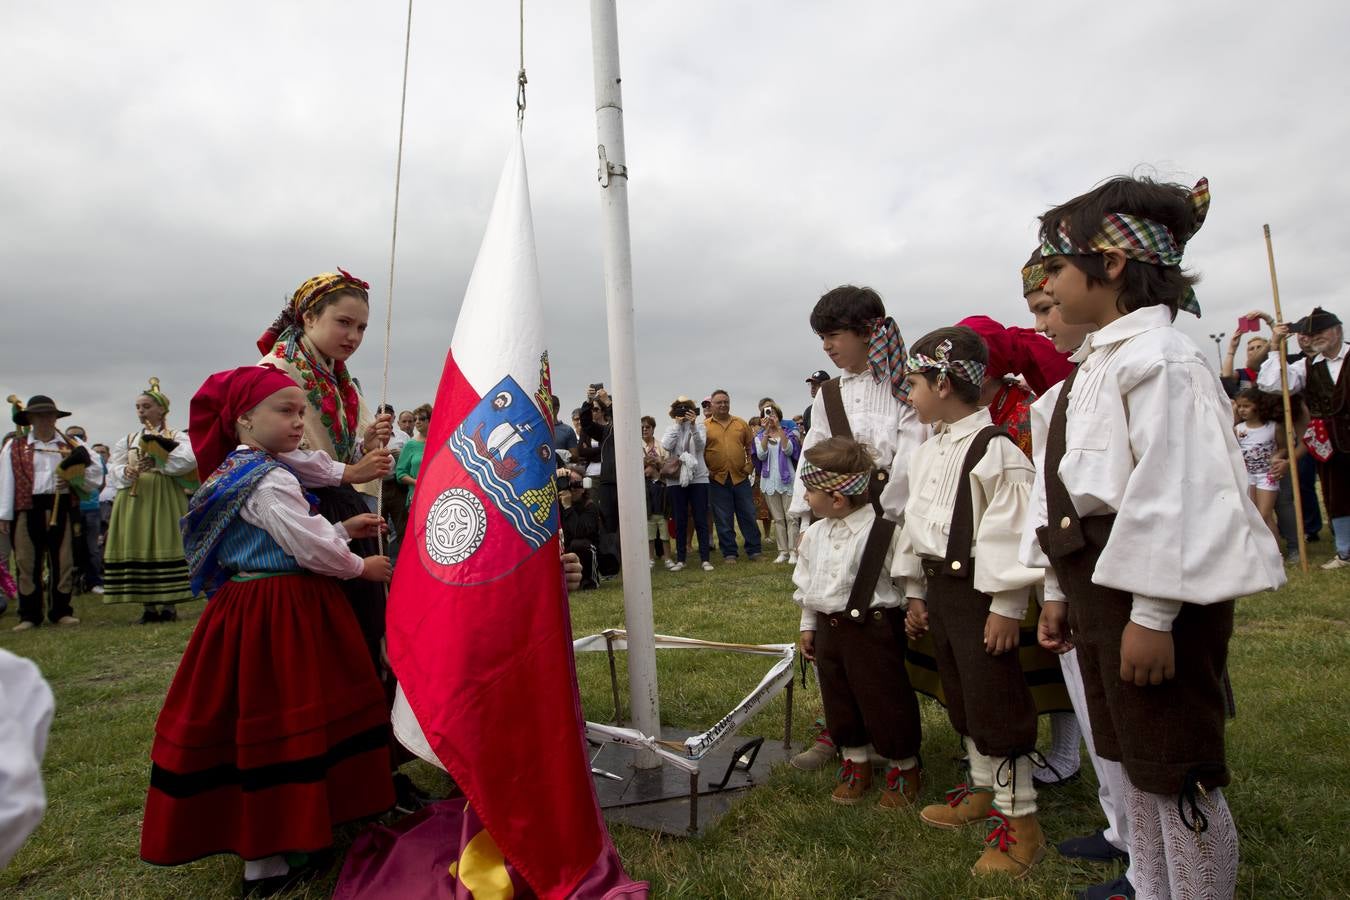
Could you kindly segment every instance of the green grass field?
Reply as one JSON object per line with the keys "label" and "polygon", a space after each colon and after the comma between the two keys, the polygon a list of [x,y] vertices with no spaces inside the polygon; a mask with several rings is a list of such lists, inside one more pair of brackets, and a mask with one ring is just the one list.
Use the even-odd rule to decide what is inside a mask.
{"label": "green grass field", "polygon": [[[44,823],[0,877],[0,896],[28,898],[208,898],[237,896],[241,863],[225,855],[167,870],[143,864],[137,853],[153,723],[201,605],[189,604],[176,625],[137,626],[138,608],[104,606],[88,595],[77,602],[80,627],[11,634],[13,612],[0,619],[0,646],[36,660],[53,686],[58,703],[45,768],[49,807]],[[1249,898],[1341,897],[1347,894],[1345,804],[1350,795],[1350,720],[1345,699],[1350,690],[1350,573],[1316,571],[1328,550],[1317,544],[1312,575],[1295,574],[1286,589],[1239,602],[1230,668],[1240,714],[1229,726],[1229,761],[1236,778],[1228,793],[1243,841],[1239,896]],[[783,766],[766,785],[746,794],[714,830],[698,840],[676,839],[616,826],[612,833],[630,874],[649,881],[658,897],[832,898],[1069,897],[1074,888],[1115,876],[1114,868],[1065,861],[1052,852],[1025,882],[976,882],[967,874],[981,847],[978,830],[950,833],[923,828],[914,812],[886,813],[868,805],[846,808],[828,802],[833,770],[808,775]],[[658,567],[653,576],[658,632],[738,642],[781,642],[795,638],[797,611],[790,601],[788,567],[761,563],[669,574]],[[726,712],[763,675],[764,659],[673,652],[658,655],[663,722],[702,730]],[[1087,765],[1079,782],[1041,794],[1041,821],[1051,842],[1100,827],[1092,770]],[[926,800],[935,800],[956,780],[955,741],[942,709],[924,701]],[[576,635],[622,624],[622,589],[615,582],[572,599]],[[588,654],[579,661],[581,692],[589,717],[607,722],[612,706],[605,655]],[[814,688],[797,692],[795,741],[808,739],[819,698]],[[745,735],[781,736],[782,698],[742,729]],[[432,790],[444,785],[442,774],[418,763],[407,770]],[[337,870],[290,897],[325,897]]]}

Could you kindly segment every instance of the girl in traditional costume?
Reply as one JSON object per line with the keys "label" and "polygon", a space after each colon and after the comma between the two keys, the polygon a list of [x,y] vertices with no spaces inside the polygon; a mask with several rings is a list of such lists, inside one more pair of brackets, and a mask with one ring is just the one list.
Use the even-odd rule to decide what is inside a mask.
{"label": "girl in traditional costume", "polygon": [[286,372],[255,365],[212,375],[192,399],[190,431],[205,482],[192,500],[182,526],[193,589],[211,597],[186,650],[157,722],[141,846],[143,860],[169,866],[225,851],[245,858],[244,895],[269,895],[313,870],[305,856],[331,846],[336,824],[382,812],[395,802],[389,771],[388,716],[384,693],[338,579],[360,579],[376,585],[387,583],[392,569],[386,556],[359,557],[348,549],[348,539],[376,536],[382,523],[375,514],[362,512],[335,526],[313,512],[316,504],[281,456],[300,444],[307,399]]}
{"label": "girl in traditional costume", "polygon": [[[351,464],[371,452],[389,453],[382,449],[392,435],[391,416],[372,417],[361,395],[360,386],[347,369],[347,362],[362,342],[369,315],[368,284],[339,268],[336,273],[323,273],[310,278],[299,287],[257,345],[263,356],[258,365],[271,365],[289,374],[306,396],[302,449],[325,452],[337,462]],[[380,647],[384,634],[385,592],[376,584],[347,581],[343,587],[361,627],[369,654],[383,678],[386,674]],[[334,524],[373,509],[383,486],[378,478],[367,482],[316,489],[320,514]],[[373,539],[352,542],[352,550],[363,557],[379,553],[378,543]]]}
{"label": "girl in traditional costume", "polygon": [[117,488],[104,551],[104,603],[144,603],[140,624],[177,620],[176,604],[192,599],[179,522],[187,509],[189,495],[197,488],[196,461],[188,434],[168,428],[169,398],[161,391],[159,379],[151,377],[148,388],[138,396],[135,405],[141,428],[118,439],[110,454],[108,480]]}

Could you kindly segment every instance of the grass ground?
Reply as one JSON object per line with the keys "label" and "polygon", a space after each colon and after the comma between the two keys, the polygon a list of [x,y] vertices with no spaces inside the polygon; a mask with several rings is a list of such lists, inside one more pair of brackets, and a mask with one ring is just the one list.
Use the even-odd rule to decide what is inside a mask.
{"label": "grass ground", "polygon": [[[140,863],[137,852],[153,722],[201,606],[188,604],[178,624],[134,626],[139,609],[103,606],[89,595],[76,603],[82,626],[11,634],[12,613],[0,621],[0,646],[36,660],[53,686],[58,701],[45,768],[49,807],[45,821],[0,878],[0,896],[32,898],[223,898],[237,895],[240,864],[234,857],[217,857],[166,870]],[[1239,602],[1230,668],[1240,713],[1228,729],[1229,761],[1236,778],[1228,793],[1241,834],[1240,898],[1317,898],[1346,896],[1344,805],[1350,794],[1350,609],[1350,574],[1315,569],[1328,555],[1320,543],[1311,575],[1295,574],[1285,590]],[[1070,897],[1073,888],[1115,876],[1114,868],[1065,861],[1053,853],[1023,883],[975,882],[967,873],[981,846],[975,830],[947,834],[922,827],[913,812],[885,813],[868,805],[844,809],[827,801],[833,772],[802,773],[784,766],[765,785],[744,796],[717,828],[698,840],[674,839],[616,826],[612,833],[630,874],[650,881],[656,897],[806,898]],[[742,642],[781,642],[795,637],[797,613],[790,599],[787,567],[744,563],[714,571],[654,572],[655,617],[660,633]],[[764,659],[672,652],[658,655],[663,722],[702,729],[726,712],[763,675]],[[1100,827],[1091,769],[1078,782],[1043,794],[1041,820],[1051,841]],[[956,780],[955,740],[942,710],[924,701],[926,799],[934,800]],[[622,589],[613,583],[572,600],[576,635],[622,624]],[[613,711],[604,654],[589,654],[579,660],[579,682],[588,717],[605,722]],[[795,741],[807,740],[819,698],[814,689],[798,692]],[[781,698],[745,727],[743,734],[781,735]],[[407,767],[420,783],[435,790],[444,777],[419,763]],[[335,872],[291,897],[327,897]]]}

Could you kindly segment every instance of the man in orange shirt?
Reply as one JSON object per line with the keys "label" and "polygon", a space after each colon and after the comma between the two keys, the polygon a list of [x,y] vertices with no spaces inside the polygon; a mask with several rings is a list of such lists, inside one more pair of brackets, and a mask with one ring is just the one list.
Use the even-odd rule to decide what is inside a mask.
{"label": "man in orange shirt", "polygon": [[738,554],[733,517],[740,527],[748,560],[756,561],[761,553],[761,541],[753,499],[753,489],[749,477],[754,468],[751,461],[752,431],[744,420],[730,414],[730,397],[725,390],[718,389],[711,394],[712,414],[706,420],[706,436],[705,462],[709,471],[710,497],[720,548],[726,562],[731,565],[737,562]]}

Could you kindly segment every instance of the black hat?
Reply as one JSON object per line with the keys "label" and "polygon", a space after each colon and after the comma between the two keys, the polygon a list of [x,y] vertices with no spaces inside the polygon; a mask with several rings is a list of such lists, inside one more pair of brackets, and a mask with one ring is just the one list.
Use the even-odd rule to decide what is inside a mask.
{"label": "black hat", "polygon": [[25,408],[21,410],[15,409],[12,414],[12,418],[16,425],[26,426],[30,424],[29,415],[33,413],[55,413],[57,418],[69,417],[71,413],[59,409],[51,398],[45,395],[34,395],[29,400]]}
{"label": "black hat", "polygon": [[1327,311],[1320,307],[1315,307],[1312,313],[1294,323],[1290,327],[1290,332],[1297,334],[1314,334],[1342,324],[1341,320],[1333,313]]}
{"label": "black hat", "polygon": [[830,380],[831,376],[824,370],[817,370],[808,376],[805,380],[807,383],[820,384]]}

